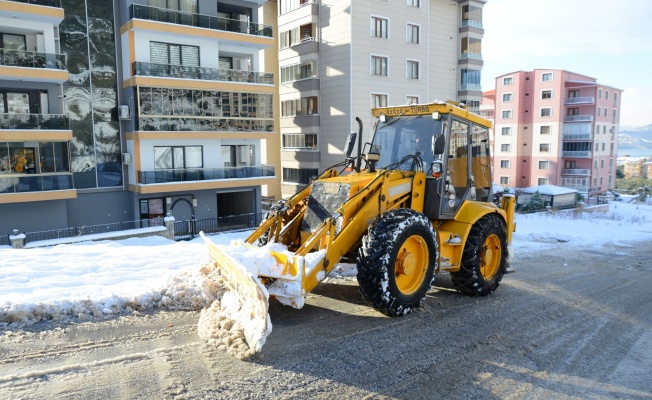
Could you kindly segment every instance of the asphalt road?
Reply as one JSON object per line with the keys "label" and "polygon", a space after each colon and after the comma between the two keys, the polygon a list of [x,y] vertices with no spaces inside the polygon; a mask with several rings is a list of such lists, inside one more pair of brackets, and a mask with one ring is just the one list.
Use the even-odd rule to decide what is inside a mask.
{"label": "asphalt road", "polygon": [[164,312],[120,317],[107,321],[62,325],[40,324],[28,329],[0,331],[0,399],[284,399],[289,398],[332,399],[505,399],[589,399],[652,399],[652,244],[643,244],[586,250],[565,248],[563,242],[553,251],[519,255],[511,262],[516,272],[506,275],[496,293],[480,299],[456,294],[446,273],[438,278],[422,309],[402,318],[388,318],[374,311],[363,302],[354,279],[333,280],[318,287],[300,311],[272,302],[270,309],[273,329],[261,353],[248,361],[239,361],[222,351],[208,346],[197,336],[198,312]]}

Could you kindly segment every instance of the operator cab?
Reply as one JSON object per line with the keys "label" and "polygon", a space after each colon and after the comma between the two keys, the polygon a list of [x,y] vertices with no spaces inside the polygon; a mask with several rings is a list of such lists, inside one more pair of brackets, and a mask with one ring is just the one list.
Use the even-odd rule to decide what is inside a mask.
{"label": "operator cab", "polygon": [[423,213],[431,219],[452,219],[464,201],[489,201],[492,197],[491,191],[492,185],[488,130],[490,122],[450,103],[430,103],[432,104],[382,108],[371,111],[377,117],[372,128],[372,138],[370,154],[377,154],[376,169],[421,171],[426,173],[427,179]]}

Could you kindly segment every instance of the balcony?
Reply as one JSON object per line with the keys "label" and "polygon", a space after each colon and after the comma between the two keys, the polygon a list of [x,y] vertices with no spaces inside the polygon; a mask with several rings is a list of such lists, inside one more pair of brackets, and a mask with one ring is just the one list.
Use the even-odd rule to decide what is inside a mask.
{"label": "balcony", "polygon": [[251,72],[247,71],[228,69],[223,69],[176,65],[148,63],[144,62],[134,62],[132,65],[132,75],[139,76],[168,77],[173,78],[220,81],[253,83],[264,84],[274,84],[274,77],[272,73]]}
{"label": "balcony", "polygon": [[13,174],[9,177],[3,176],[0,177],[0,194],[16,193],[39,192],[61,190],[70,190],[74,189],[72,175],[70,172],[65,174],[30,175],[22,174]]}
{"label": "balcony", "polygon": [[595,97],[591,96],[586,96],[582,97],[578,97],[566,98],[565,100],[565,104],[568,105],[591,104],[595,104]]}
{"label": "balcony", "polygon": [[0,129],[5,130],[70,130],[69,123],[69,119],[68,115],[58,114],[0,114]]}
{"label": "balcony", "polygon": [[592,151],[588,150],[590,151],[562,151],[562,157],[573,158],[591,158],[592,156]]}
{"label": "balcony", "polygon": [[566,116],[564,121],[567,122],[592,122],[594,117],[592,116],[594,115],[570,115]]}
{"label": "balcony", "polygon": [[217,131],[240,132],[272,132],[274,127],[274,119],[252,118],[222,117],[211,118],[191,117],[159,117],[139,116],[137,119],[137,130],[142,131],[208,131],[213,132]]}
{"label": "balcony", "polygon": [[4,66],[33,68],[44,68],[51,69],[66,70],[66,62],[64,54],[59,54],[14,50],[1,48],[0,51],[0,65]]}
{"label": "balcony", "polygon": [[9,0],[9,1],[21,3],[26,4],[38,5],[43,6],[53,7],[60,8],[62,7],[61,2],[61,0]]}
{"label": "balcony", "polygon": [[272,26],[206,15],[201,14],[187,13],[174,10],[151,7],[133,3],[130,7],[130,19],[140,19],[202,28],[254,35],[267,37],[271,38],[273,33]]}
{"label": "balcony", "polygon": [[231,167],[219,168],[197,169],[174,169],[146,171],[138,171],[139,184],[147,184],[204,181],[215,180],[275,177],[275,170],[273,165],[257,165],[255,166]]}
{"label": "balcony", "polygon": [[589,176],[590,174],[590,169],[562,169],[561,171],[561,175],[565,175],[584,176]]}

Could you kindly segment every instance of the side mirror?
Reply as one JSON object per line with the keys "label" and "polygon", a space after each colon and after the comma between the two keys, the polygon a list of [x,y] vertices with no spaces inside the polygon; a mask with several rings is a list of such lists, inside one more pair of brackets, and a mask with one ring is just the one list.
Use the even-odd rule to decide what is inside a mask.
{"label": "side mirror", "polygon": [[350,158],[354,147],[357,135],[357,133],[355,132],[351,132],[348,137],[345,146],[345,152],[346,158]]}
{"label": "side mirror", "polygon": [[437,135],[434,140],[433,147],[433,153],[436,154],[443,154],[445,150],[446,139],[444,134],[440,134],[442,135]]}

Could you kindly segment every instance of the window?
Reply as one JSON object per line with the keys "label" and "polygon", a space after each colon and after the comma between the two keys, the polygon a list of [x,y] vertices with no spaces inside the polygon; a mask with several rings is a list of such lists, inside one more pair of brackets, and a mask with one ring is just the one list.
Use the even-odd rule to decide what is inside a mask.
{"label": "window", "polygon": [[607,126],[605,124],[603,127],[602,125],[603,134],[606,134],[606,130]]}
{"label": "window", "polygon": [[600,165],[601,163],[600,168],[604,168],[604,160],[601,160],[600,163]]}
{"label": "window", "polygon": [[466,58],[482,59],[481,54],[482,53],[481,48],[481,39],[473,37],[463,37],[461,40],[461,52],[463,56],[466,56]]}
{"label": "window", "polygon": [[598,98],[602,98],[602,89],[598,89]]}
{"label": "window", "polygon": [[551,108],[542,108],[540,114],[541,117],[550,117],[552,113]]}
{"label": "window", "polygon": [[176,65],[199,66],[199,47],[195,46],[182,45],[154,42],[150,42],[150,62],[153,64]]}
{"label": "window", "polygon": [[569,108],[567,111],[567,115],[570,116],[574,116],[579,115],[579,108]]}
{"label": "window", "polygon": [[371,97],[372,104],[372,108],[385,107],[387,107],[388,101],[387,103],[388,97],[386,94],[372,94]]}
{"label": "window", "polygon": [[318,150],[317,135],[316,133],[298,133],[294,134],[283,134],[282,139],[282,149],[293,149],[314,150]]}
{"label": "window", "polygon": [[543,92],[542,90],[541,98],[544,99],[551,99],[552,97],[552,90],[544,90]]}
{"label": "window", "polygon": [[609,91],[607,90],[605,90],[605,99],[608,99],[609,97]]}
{"label": "window", "polygon": [[500,160],[500,168],[510,168],[510,160]]}
{"label": "window", "polygon": [[462,5],[462,26],[464,27],[469,26],[478,28],[483,29],[482,20],[482,8],[472,5]]}
{"label": "window", "polygon": [[550,150],[550,144],[546,143],[541,143],[539,146],[539,151],[542,152],[549,152]]}
{"label": "window", "polygon": [[501,176],[500,179],[500,184],[503,185],[509,185],[509,177],[505,176]]}
{"label": "window", "polygon": [[576,167],[576,161],[565,161],[565,168],[568,169],[575,169]]}
{"label": "window", "polygon": [[371,17],[371,36],[381,38],[388,38],[388,20],[384,18],[380,17]]}
{"label": "window", "polygon": [[287,117],[313,115],[318,113],[318,103],[317,96],[312,96],[310,97],[306,97],[299,99],[289,100],[281,102],[281,117]]}
{"label": "window", "polygon": [[552,81],[553,79],[553,73],[546,73],[542,74],[542,81]]}
{"label": "window", "polygon": [[319,170],[317,169],[305,169],[287,168],[283,168],[283,181],[286,182],[291,183],[308,184],[314,179],[318,176]]}
{"label": "window", "polygon": [[406,71],[406,78],[409,79],[419,79],[419,61],[407,60]]}
{"label": "window", "polygon": [[181,11],[188,13],[197,13],[197,0],[148,0],[147,4],[152,7],[163,8],[174,10]]}
{"label": "window", "polygon": [[388,58],[380,56],[371,56],[371,75],[387,76],[388,74],[387,70]]}
{"label": "window", "polygon": [[510,110],[503,110],[502,113],[502,117],[503,119],[507,119],[512,118],[512,111]]}
{"label": "window", "polygon": [[419,97],[417,96],[407,96],[406,101],[406,102],[408,105],[417,104],[419,103]]}
{"label": "window", "polygon": [[509,144],[501,144],[501,152],[509,152],[511,149],[511,145]]}
{"label": "window", "polygon": [[597,115],[600,116],[602,115],[602,109],[601,107],[597,107]]}
{"label": "window", "polygon": [[600,150],[605,151],[606,142],[605,144],[603,141],[602,145],[602,149]]}
{"label": "window", "polygon": [[513,77],[505,77],[507,78],[503,78],[503,85],[507,86],[509,85],[513,85]]}
{"label": "window", "polygon": [[576,98],[580,97],[580,91],[578,90],[569,90],[568,95],[569,98]]}
{"label": "window", "polygon": [[406,0],[406,4],[409,6],[415,7],[419,7],[420,5],[420,0]]}
{"label": "window", "polygon": [[472,90],[481,91],[481,71],[472,69],[461,69],[461,90]]}
{"label": "window", "polygon": [[616,106],[617,106],[618,97],[618,93],[616,92],[614,92],[614,101],[613,105]]}
{"label": "window", "polygon": [[505,102],[511,102],[513,97],[512,93],[504,93],[502,96],[502,101]]}
{"label": "window", "polygon": [[511,134],[511,127],[503,127],[502,126],[501,131],[502,136],[510,136]]}
{"label": "window", "polygon": [[538,166],[539,169],[545,170],[549,169],[549,161],[539,161]]}
{"label": "window", "polygon": [[408,43],[419,44],[420,42],[420,36],[419,34],[420,26],[418,25],[408,23],[406,29],[406,42]]}
{"label": "window", "polygon": [[543,185],[547,185],[549,181],[548,178],[538,178],[537,182],[539,186]]}
{"label": "window", "polygon": [[607,117],[608,115],[608,109],[606,106],[604,109],[604,116]]}
{"label": "window", "polygon": [[283,67],[281,67],[281,83],[313,78],[317,78],[317,64],[315,60],[309,60],[301,63]]}
{"label": "window", "polygon": [[154,146],[154,169],[174,169],[197,168],[203,168],[203,151],[202,146]]}
{"label": "window", "polygon": [[551,133],[551,126],[541,126],[540,129],[540,134],[545,135],[547,135]]}

